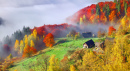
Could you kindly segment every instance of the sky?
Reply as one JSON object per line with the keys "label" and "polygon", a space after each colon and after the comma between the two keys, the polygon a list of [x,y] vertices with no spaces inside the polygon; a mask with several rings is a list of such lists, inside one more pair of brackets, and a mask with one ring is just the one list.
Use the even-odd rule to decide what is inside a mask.
{"label": "sky", "polygon": [[[112,0],[0,0],[0,40],[7,35],[11,36],[10,35],[17,30],[22,29],[24,25],[25,26],[28,26],[32,28],[35,26],[41,26],[45,24],[59,24],[67,22],[65,20],[65,19],[70,16],[72,15],[79,10],[83,8],[92,4],[95,4],[99,2],[110,1],[114,1]],[[2,23],[4,24],[1,24]]]}

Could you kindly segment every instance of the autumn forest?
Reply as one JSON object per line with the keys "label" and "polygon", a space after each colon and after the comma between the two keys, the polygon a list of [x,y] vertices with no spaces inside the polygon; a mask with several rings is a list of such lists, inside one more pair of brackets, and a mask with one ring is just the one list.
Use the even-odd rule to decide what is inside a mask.
{"label": "autumn forest", "polygon": [[115,1],[110,1],[100,2],[96,4],[92,4],[78,11],[72,15],[66,18],[66,23],[56,24],[44,24],[38,27],[36,27],[32,28],[23,26],[23,28],[24,29],[15,31],[11,36],[7,36],[1,41],[0,42],[0,71],[129,71],[130,69],[130,0],[113,0]]}

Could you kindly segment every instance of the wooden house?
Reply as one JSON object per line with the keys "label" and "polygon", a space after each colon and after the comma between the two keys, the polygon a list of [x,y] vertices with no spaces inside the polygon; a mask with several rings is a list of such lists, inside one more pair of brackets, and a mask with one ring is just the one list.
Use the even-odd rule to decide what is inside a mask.
{"label": "wooden house", "polygon": [[95,46],[95,44],[93,40],[92,39],[88,41],[83,44],[83,48],[91,48]]}

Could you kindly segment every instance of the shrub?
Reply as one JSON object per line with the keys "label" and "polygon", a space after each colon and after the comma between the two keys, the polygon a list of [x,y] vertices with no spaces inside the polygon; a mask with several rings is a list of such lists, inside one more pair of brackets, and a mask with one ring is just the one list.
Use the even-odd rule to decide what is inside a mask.
{"label": "shrub", "polygon": [[66,56],[73,54],[74,51],[75,53],[75,50],[68,50],[66,54]]}
{"label": "shrub", "polygon": [[3,67],[3,71],[5,71],[10,68],[14,66],[14,62],[12,61],[8,63],[6,63]]}

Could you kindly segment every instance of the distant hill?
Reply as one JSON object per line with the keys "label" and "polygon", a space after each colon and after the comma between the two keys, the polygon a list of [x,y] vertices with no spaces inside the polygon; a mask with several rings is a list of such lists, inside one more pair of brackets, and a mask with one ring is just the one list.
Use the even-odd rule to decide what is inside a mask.
{"label": "distant hill", "polygon": [[82,9],[77,12],[73,15],[67,18],[67,21],[71,23],[83,24],[92,23],[100,23],[107,24],[109,22],[115,23],[119,22],[119,19],[125,16],[125,15],[129,17],[130,17],[130,0],[114,0],[114,2],[110,1],[111,2],[100,2],[97,4],[93,4]]}

